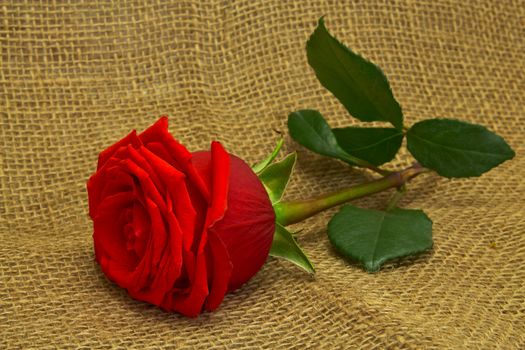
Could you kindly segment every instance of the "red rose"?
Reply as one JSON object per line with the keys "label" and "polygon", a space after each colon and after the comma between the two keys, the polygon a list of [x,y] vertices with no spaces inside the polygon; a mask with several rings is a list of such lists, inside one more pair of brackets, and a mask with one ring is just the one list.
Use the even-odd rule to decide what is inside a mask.
{"label": "red rose", "polygon": [[247,281],[260,269],[269,253],[275,227],[275,215],[266,191],[257,176],[244,161],[226,152],[218,142],[213,142],[209,151],[191,153],[174,139],[167,130],[168,120],[164,117],[139,135],[134,131],[100,154],[96,173],[88,180],[89,212],[94,224],[94,241],[96,260],[109,278],[128,291],[131,297],[157,305],[166,310],[179,312],[187,316],[196,316],[203,310],[213,310],[218,307],[226,293],[237,288]]}

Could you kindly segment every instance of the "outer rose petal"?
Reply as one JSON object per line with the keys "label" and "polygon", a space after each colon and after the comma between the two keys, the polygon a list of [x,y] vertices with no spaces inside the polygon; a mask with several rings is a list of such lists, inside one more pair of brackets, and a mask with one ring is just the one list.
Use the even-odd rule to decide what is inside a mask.
{"label": "outer rose petal", "polygon": [[[258,177],[244,161],[234,155],[230,155],[230,174],[228,196],[228,208],[223,218],[215,224],[211,230],[219,237],[226,247],[233,266],[232,272],[227,291],[235,290],[247,281],[260,270],[268,255],[272,243],[275,226],[275,215],[267,193]],[[210,152],[193,152],[195,166],[200,173],[205,173],[200,169],[204,169],[210,158]]]}
{"label": "outer rose petal", "polygon": [[[223,218],[227,209],[227,200],[229,188],[230,172],[230,157],[219,142],[213,142],[211,147],[212,161],[211,202],[205,227],[209,230],[219,221]],[[210,231],[208,234],[208,244],[211,255],[212,261],[211,265],[213,269],[210,292],[205,305],[207,310],[215,310],[222,301],[227,290],[229,281],[233,267],[226,247],[220,237]]]}
{"label": "outer rose petal", "polygon": [[97,170],[101,168],[106,162],[106,161],[110,159],[119,148],[124,147],[128,145],[131,145],[136,148],[142,144],[137,136],[135,129],[132,132],[122,139],[116,143],[112,145],[105,150],[100,153],[97,166]]}
{"label": "outer rose petal", "polygon": [[233,266],[232,274],[228,289],[230,291],[237,289],[259,271],[266,260],[271,246],[275,229],[275,214],[267,193],[258,177],[244,161],[232,155],[231,160],[231,172],[230,187],[228,195],[228,210],[223,219],[216,224],[213,229],[222,240],[227,247]]}
{"label": "outer rose petal", "polygon": [[[193,280],[200,282],[201,274],[206,272],[207,293],[206,308],[213,309],[219,305],[227,291],[227,287],[232,268],[225,246],[218,237],[210,237],[208,231],[216,222],[222,219],[227,208],[227,198],[230,173],[229,155],[219,143],[213,142],[211,148],[211,156],[206,163],[200,163],[195,167],[199,175],[207,185],[210,197],[204,225],[199,236],[195,237],[195,244],[192,250],[196,253],[197,269]],[[198,283],[191,286],[190,296],[182,301],[174,300],[179,312],[187,313],[190,317],[197,307],[197,302],[205,300],[198,297],[202,295],[202,289]],[[201,303],[198,313],[202,310],[203,305]],[[200,266],[201,261],[204,261],[204,266]],[[210,265],[212,259],[214,263]],[[207,271],[208,267],[212,270]]]}

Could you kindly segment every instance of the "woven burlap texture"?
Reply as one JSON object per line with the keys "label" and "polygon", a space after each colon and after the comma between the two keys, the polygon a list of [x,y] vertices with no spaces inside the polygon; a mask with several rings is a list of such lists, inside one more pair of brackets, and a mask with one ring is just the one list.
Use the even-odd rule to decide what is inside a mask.
{"label": "woven burlap texture", "polygon": [[[184,1],[118,2],[109,0],[36,2],[0,0],[0,348],[159,348],[244,349],[441,348],[517,349],[525,347],[525,156],[525,38],[525,8],[522,1],[401,0],[397,1]],[[318,269],[313,279],[287,262],[270,258],[263,269],[246,286],[226,297],[219,310],[191,320],[130,299],[125,292],[107,280],[94,261],[91,223],[87,214],[86,180],[95,169],[97,153],[135,128],[140,131],[162,115],[170,115],[170,131],[191,150],[207,149],[213,138],[250,163],[260,159],[272,149],[278,137],[273,129],[286,131],[286,116],[296,109],[313,108],[322,112],[334,127],[355,123],[334,97],[321,87],[306,62],[305,43],[323,14],[329,29],[342,41],[384,68],[409,124],[429,117],[453,117],[483,124],[503,136],[516,151],[517,157],[479,178],[449,181],[431,175],[415,179],[401,205],[408,208],[423,208],[434,221],[434,250],[418,258],[389,264],[376,274],[369,274],[337,257],[327,241],[326,224],[333,210],[291,228],[303,230],[297,238]],[[369,179],[373,174],[350,169],[338,162],[313,155],[286,138],[285,151],[299,150],[299,161],[286,198],[304,198]],[[386,193],[353,202],[364,208],[383,208],[390,194]],[[403,152],[390,167],[408,164],[411,158]]]}

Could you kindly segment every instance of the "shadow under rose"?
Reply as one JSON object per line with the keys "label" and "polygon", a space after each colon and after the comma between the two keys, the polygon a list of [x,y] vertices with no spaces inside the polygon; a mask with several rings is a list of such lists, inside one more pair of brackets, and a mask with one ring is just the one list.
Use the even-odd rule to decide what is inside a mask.
{"label": "shadow under rose", "polygon": [[[275,287],[279,280],[276,276],[282,273],[278,270],[282,270],[275,258],[269,257],[261,270],[249,281],[238,289],[227,294],[219,307],[213,312],[203,312],[195,318],[189,318],[174,312],[167,312],[152,304],[134,299],[125,290],[107,278],[95,260],[93,253],[85,255],[86,260],[90,260],[91,266],[91,276],[95,278],[97,293],[105,294],[105,299],[111,299],[113,307],[120,312],[124,311],[127,315],[144,322],[159,322],[174,328],[183,325],[213,327],[213,323],[222,323],[225,318],[229,318],[229,314],[238,310],[247,312],[251,309],[256,309],[263,306],[259,298],[261,294]],[[302,279],[306,275],[300,270],[290,264],[289,278]],[[106,307],[105,311],[109,311]]]}

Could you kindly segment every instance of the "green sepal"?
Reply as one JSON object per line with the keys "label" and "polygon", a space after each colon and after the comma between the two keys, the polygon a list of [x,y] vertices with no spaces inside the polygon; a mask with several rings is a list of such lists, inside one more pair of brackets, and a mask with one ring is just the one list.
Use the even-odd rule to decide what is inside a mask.
{"label": "green sepal", "polygon": [[279,202],[285,190],[296,162],[296,152],[294,152],[289,154],[282,160],[269,165],[263,170],[260,172],[259,177],[269,196],[272,204]]}
{"label": "green sepal", "polygon": [[403,209],[395,208],[389,211],[382,211],[358,208],[350,205],[345,205],[330,221],[328,225],[328,236],[331,243],[339,253],[348,259],[358,261],[367,272],[375,272],[379,270],[382,264],[389,260],[418,254],[432,248],[432,222],[422,210]]}
{"label": "green sepal", "polygon": [[403,125],[403,115],[399,103],[395,100],[387,79],[379,67],[355,53],[332,36],[325,27],[323,18],[320,18],[316,29],[308,41],[306,46],[308,62],[315,72],[318,79],[323,86],[333,93],[336,98],[341,102],[352,116],[362,121],[386,121],[391,123],[396,129],[401,130]]}
{"label": "green sepal", "polygon": [[283,258],[293,263],[309,273],[314,274],[315,272],[315,268],[298,244],[292,234],[284,227],[276,222],[276,226],[273,240],[269,255],[274,257]]}
{"label": "green sepal", "polygon": [[284,138],[281,138],[278,142],[276,146],[270,155],[268,155],[265,159],[258,163],[253,166],[252,165],[252,170],[257,174],[261,173],[268,165],[272,163],[272,162],[277,156],[284,143]]}

